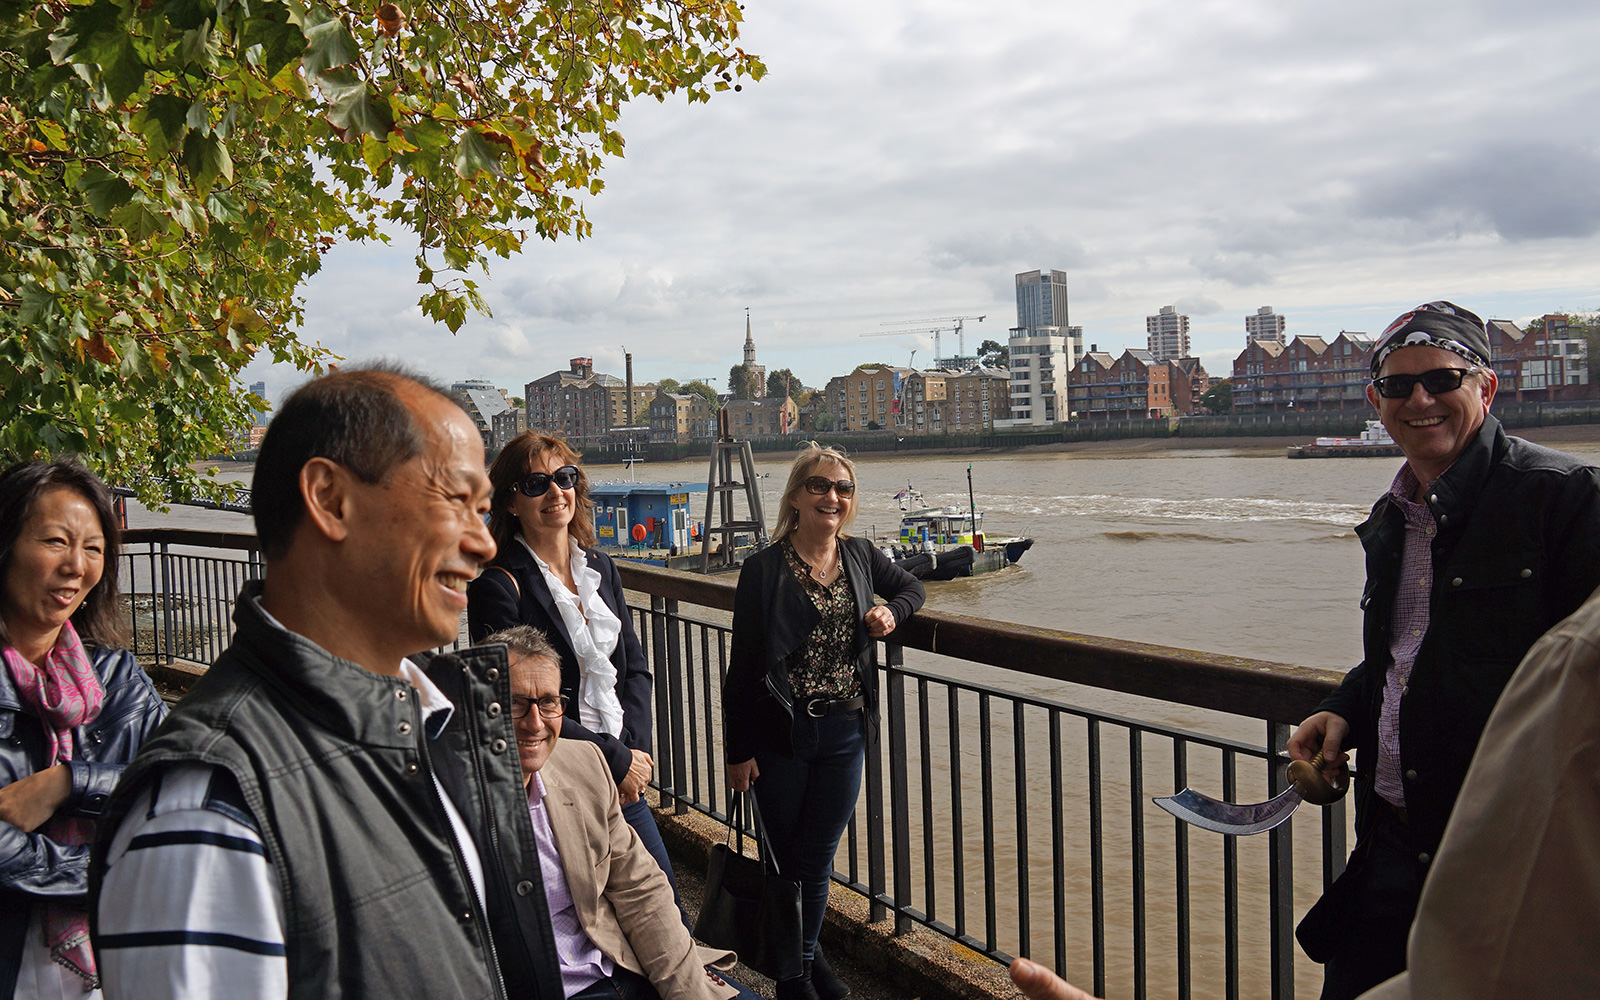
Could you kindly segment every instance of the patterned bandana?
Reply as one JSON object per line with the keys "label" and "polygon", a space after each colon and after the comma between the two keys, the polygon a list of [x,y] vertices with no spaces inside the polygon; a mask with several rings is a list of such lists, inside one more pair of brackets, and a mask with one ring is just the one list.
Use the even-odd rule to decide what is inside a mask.
{"label": "patterned bandana", "polygon": [[1419,306],[1396,319],[1379,337],[1372,356],[1371,372],[1376,378],[1385,359],[1396,350],[1411,346],[1432,346],[1455,353],[1476,365],[1486,367],[1490,366],[1490,351],[1485,324],[1478,316],[1463,308],[1445,301],[1436,301]]}
{"label": "patterned bandana", "polygon": [[[105,691],[70,620],[62,626],[55,645],[46,655],[42,667],[34,665],[9,645],[3,649],[3,660],[24,707],[41,720],[47,740],[48,766],[74,759],[73,728],[96,719],[104,703]],[[45,941],[54,961],[81,977],[93,989],[100,984],[89,940],[87,913],[81,907],[55,902],[42,903]],[[42,825],[37,832],[67,847],[91,843],[95,827],[88,819],[58,814]]]}

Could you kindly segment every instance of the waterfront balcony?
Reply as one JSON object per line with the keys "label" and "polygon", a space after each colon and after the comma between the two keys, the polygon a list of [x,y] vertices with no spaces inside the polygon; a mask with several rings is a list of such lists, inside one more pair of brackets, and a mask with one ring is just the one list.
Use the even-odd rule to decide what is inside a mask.
{"label": "waterfront balcony", "polygon": [[[1291,823],[1258,837],[1230,839],[1182,825],[1149,801],[1187,786],[1234,801],[1262,801],[1286,787],[1281,749],[1290,731],[1340,679],[1332,672],[924,610],[877,648],[881,724],[872,732],[862,797],[835,862],[834,912],[825,935],[831,949],[847,954],[867,941],[887,942],[899,957],[886,982],[926,998],[994,995],[1011,956],[1032,956],[1105,997],[1315,997],[1321,973],[1293,943],[1293,924],[1343,865],[1351,823],[1343,802],[1322,810],[1305,805]],[[664,828],[715,828],[729,810],[722,758],[720,689],[727,662],[735,578],[700,576],[618,561],[638,632],[654,672],[658,815]],[[169,688],[192,682],[228,645],[233,599],[242,583],[262,572],[254,536],[173,530],[127,531],[122,571],[139,659]]]}

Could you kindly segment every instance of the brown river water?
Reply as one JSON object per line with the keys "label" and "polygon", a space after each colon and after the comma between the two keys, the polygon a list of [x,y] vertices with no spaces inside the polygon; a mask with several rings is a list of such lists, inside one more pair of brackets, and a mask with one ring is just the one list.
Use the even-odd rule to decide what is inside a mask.
{"label": "brown river water", "polygon": [[[1280,447],[1224,444],[1214,448],[1032,452],[969,456],[864,456],[859,460],[857,533],[890,535],[899,525],[895,491],[914,485],[931,505],[967,504],[967,463],[988,536],[1029,535],[1036,543],[1019,564],[993,575],[929,585],[929,607],[1011,622],[1343,671],[1359,660],[1362,554],[1353,530],[1398,469],[1399,459],[1287,460]],[[1024,775],[1030,814],[1028,834],[1016,835],[1011,705],[999,703],[991,719],[996,837],[985,842],[979,816],[981,785],[976,698],[959,699],[960,754],[950,768],[947,702],[942,687],[932,692],[929,745],[911,748],[915,905],[924,906],[922,831],[932,826],[936,915],[947,923],[964,902],[967,933],[983,939],[985,864],[995,866],[997,945],[1053,964],[1053,885],[1059,878],[1067,901],[1067,974],[1087,986],[1093,973],[1087,797],[1083,775],[1092,742],[1104,767],[1107,994],[1134,997],[1135,910],[1131,856],[1141,853],[1145,864],[1147,996],[1178,996],[1174,901],[1175,824],[1146,800],[1173,790],[1171,741],[1146,734],[1137,753],[1144,766],[1142,852],[1128,845],[1134,800],[1129,780],[1130,736],[1122,726],[1102,726],[1095,741],[1076,718],[1062,723],[1062,786],[1052,790],[1043,712],[1028,716]],[[1266,736],[1260,722],[1053,682],[1008,671],[912,653],[910,666],[1027,695],[1260,745]],[[1192,996],[1223,997],[1222,838],[1197,830],[1187,838],[1191,871]],[[1264,891],[1267,837],[1237,839],[1240,879],[1239,996],[1269,997]],[[1320,827],[1309,806],[1294,820],[1295,916],[1302,915],[1320,890]],[[130,524],[250,531],[248,518],[184,508],[159,516],[133,507]],[[956,860],[949,788],[952,769],[962,790],[965,891],[959,902],[948,885]],[[1600,427],[1528,435],[1600,463]],[[638,465],[638,480],[705,481],[706,465],[699,462]],[[787,460],[757,455],[769,521],[787,472]],[[1190,784],[1219,795],[1218,754],[1190,750]],[[1064,867],[1053,869],[1049,816],[1053,790],[1063,800]],[[1239,798],[1253,800],[1267,796],[1261,765],[1240,759]],[[924,821],[917,782],[922,754],[934,759],[934,808]],[[1316,996],[1321,969],[1296,953],[1296,992]],[[1017,860],[1025,852],[1029,865],[1027,908],[1021,907]],[[626,478],[618,467],[594,467],[596,480]],[[222,478],[248,478],[248,468],[226,467]],[[1018,930],[1023,915],[1031,921],[1026,943]]]}

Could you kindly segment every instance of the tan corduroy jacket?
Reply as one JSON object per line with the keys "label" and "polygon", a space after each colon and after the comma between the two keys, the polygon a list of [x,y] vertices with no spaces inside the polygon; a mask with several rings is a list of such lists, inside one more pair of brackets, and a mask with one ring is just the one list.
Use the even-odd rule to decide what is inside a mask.
{"label": "tan corduroy jacket", "polygon": [[1505,689],[1485,728],[1424,889],[1408,944],[1408,971],[1365,994],[1362,1000],[1517,1000],[1600,997],[1600,597],[1600,592],[1533,646]]}
{"label": "tan corduroy jacket", "polygon": [[663,997],[697,1000],[726,1000],[738,994],[733,988],[713,982],[704,968],[732,969],[733,953],[695,945],[684,924],[666,876],[622,816],[617,790],[600,749],[594,743],[559,740],[539,772],[546,790],[545,806],[570,892],[586,933],[612,962],[647,977]]}

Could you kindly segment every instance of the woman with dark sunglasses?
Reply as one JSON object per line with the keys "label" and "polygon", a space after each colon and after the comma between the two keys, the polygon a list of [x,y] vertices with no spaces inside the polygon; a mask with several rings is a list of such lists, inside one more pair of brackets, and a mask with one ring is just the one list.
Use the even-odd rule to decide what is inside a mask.
{"label": "woman with dark sunglasses", "polygon": [[651,673],[628,614],[618,573],[609,557],[597,551],[589,486],[577,453],[563,440],[527,430],[506,445],[489,471],[493,490],[489,528],[499,548],[495,559],[468,587],[469,631],[474,641],[515,625],[530,625],[544,632],[561,655],[561,692],[569,701],[563,736],[599,745],[617,783],[625,817],[671,880],[672,867],[643,791],[654,771],[651,750]]}
{"label": "woman with dark sunglasses", "polygon": [[[923,586],[865,540],[844,534],[855,512],[855,468],[843,452],[809,442],[794,460],[770,545],[744,562],[736,591],[729,669],[724,685],[725,751],[731,789],[753,791],[783,877],[797,880],[801,886],[803,976],[776,983],[778,1000],[837,1000],[851,991],[832,971],[818,945],[837,846],[855,808],[863,771],[867,726],[877,726],[877,691],[873,657],[874,641],[889,634],[924,603]],[[888,602],[875,606],[874,592]]]}

